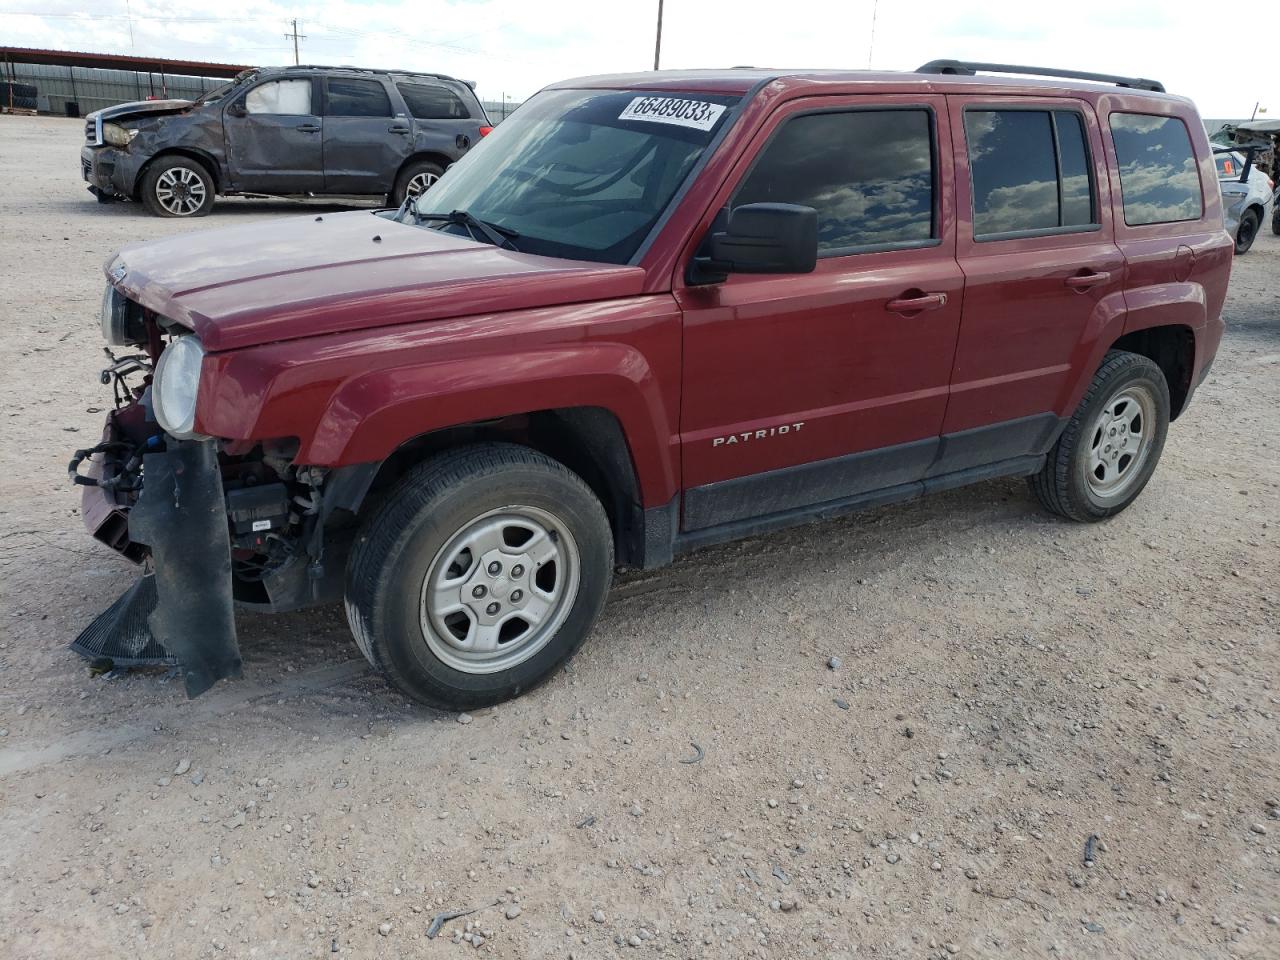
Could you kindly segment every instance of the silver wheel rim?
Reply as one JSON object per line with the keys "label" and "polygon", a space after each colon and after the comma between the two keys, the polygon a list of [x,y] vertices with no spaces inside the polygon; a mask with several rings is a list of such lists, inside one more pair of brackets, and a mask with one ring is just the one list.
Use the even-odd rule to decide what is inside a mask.
{"label": "silver wheel rim", "polygon": [[1112,397],[1096,418],[1088,435],[1089,445],[1084,465],[1085,479],[1091,493],[1101,501],[1115,500],[1125,495],[1142,472],[1150,451],[1155,430],[1156,399],[1149,389],[1134,385],[1126,388]]}
{"label": "silver wheel rim", "polygon": [[533,657],[552,639],[572,609],[580,584],[580,565],[577,544],[566,526],[553,515],[534,506],[514,505],[487,512],[469,523],[451,537],[432,560],[422,583],[420,605],[421,628],[430,651],[450,668],[470,674],[489,674],[509,669]]}
{"label": "silver wheel rim", "polygon": [[189,216],[199,210],[206,200],[207,191],[203,180],[196,171],[183,165],[166,169],[157,179],[155,189],[156,199],[165,210],[175,216]]}
{"label": "silver wheel rim", "polygon": [[406,187],[406,196],[411,200],[415,199],[427,190],[439,180],[439,175],[428,172],[421,172],[410,178]]}

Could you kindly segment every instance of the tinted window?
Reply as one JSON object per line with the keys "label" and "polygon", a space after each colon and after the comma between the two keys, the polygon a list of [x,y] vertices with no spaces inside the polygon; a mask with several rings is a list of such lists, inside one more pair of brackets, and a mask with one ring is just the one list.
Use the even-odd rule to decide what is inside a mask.
{"label": "tinted window", "polygon": [[973,110],[965,112],[965,127],[973,189],[974,235],[980,236],[1088,225],[1095,222],[1088,154],[1080,115],[1070,111],[1001,110]]}
{"label": "tinted window", "polygon": [[1082,117],[1077,113],[1066,111],[1053,112],[1058,142],[1061,185],[1061,223],[1065,226],[1079,226],[1095,223],[1089,160]]}
{"label": "tinted window", "polygon": [[1118,162],[1126,224],[1136,225],[1199,219],[1202,211],[1202,196],[1198,171],[1187,129],[1180,119],[1140,114],[1112,113],[1109,119]]}
{"label": "tinted window", "polygon": [[411,115],[418,119],[469,119],[470,113],[463,101],[452,91],[442,86],[422,84],[399,83],[397,87],[404,99]]}
{"label": "tinted window", "polygon": [[918,109],[828,113],[801,116],[787,121],[767,147],[733,199],[734,206],[755,202],[786,202],[814,207],[818,212],[819,250],[830,251],[864,246],[929,240],[933,235],[933,158],[930,113]]}
{"label": "tinted window", "polygon": [[392,115],[391,105],[387,92],[380,81],[372,80],[329,78],[327,85],[328,96],[327,115],[332,116],[361,117],[388,117]]}
{"label": "tinted window", "polygon": [[250,90],[245,98],[245,110],[251,114],[296,115],[312,115],[311,98],[311,81],[307,79],[286,79],[264,83]]}

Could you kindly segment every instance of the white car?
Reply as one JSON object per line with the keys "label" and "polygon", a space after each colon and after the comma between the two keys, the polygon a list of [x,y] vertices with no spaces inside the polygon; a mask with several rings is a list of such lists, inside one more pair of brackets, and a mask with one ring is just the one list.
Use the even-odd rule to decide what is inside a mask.
{"label": "white car", "polygon": [[1275,184],[1264,172],[1248,163],[1245,154],[1216,146],[1214,153],[1221,187],[1226,229],[1235,240],[1235,251],[1237,255],[1247,252],[1252,245],[1262,224],[1270,221],[1273,210]]}

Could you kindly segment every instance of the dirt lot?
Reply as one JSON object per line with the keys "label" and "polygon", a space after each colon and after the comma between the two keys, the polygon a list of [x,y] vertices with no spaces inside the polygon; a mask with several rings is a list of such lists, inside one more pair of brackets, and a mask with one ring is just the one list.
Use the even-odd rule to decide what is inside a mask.
{"label": "dirt lot", "polygon": [[[0,957],[142,957],[447,957],[475,949],[453,935],[473,921],[491,957],[1005,957],[1280,957],[1280,674],[1280,239],[1267,233],[1235,266],[1227,338],[1209,380],[1171,433],[1160,470],[1136,506],[1104,526],[1069,526],[1040,512],[1020,481],[989,483],[924,501],[698,553],[657,574],[622,576],[593,638],[564,673],[530,696],[466,719],[415,708],[364,669],[339,609],[239,621],[246,675],[191,703],[163,671],[94,678],[66,644],[133,579],[134,569],[86,537],[64,469],[71,449],[95,441],[110,394],[96,380],[102,357],[96,318],[105,256],[124,242],[290,214],[290,204],[230,202],[193,224],[153,219],[130,205],[98,206],[77,179],[78,122],[0,117],[0,298],[3,429],[0,499]],[[483,906],[430,940],[424,936],[434,913]]]}

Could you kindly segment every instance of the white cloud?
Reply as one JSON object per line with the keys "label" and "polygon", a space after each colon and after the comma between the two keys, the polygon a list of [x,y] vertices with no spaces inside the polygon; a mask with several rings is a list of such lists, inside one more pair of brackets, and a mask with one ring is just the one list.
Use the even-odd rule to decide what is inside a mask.
{"label": "white cloud", "polygon": [[[285,0],[131,0],[132,42],[124,0],[0,0],[8,11],[38,11],[39,17],[0,13],[0,34],[9,44],[262,64],[291,62],[293,45],[284,36],[289,18],[301,19],[303,62],[338,63],[441,71],[477,81],[482,96],[525,98],[550,81],[583,74],[646,70],[652,66],[656,0],[626,4],[577,0],[336,0],[296,3]],[[1201,0],[1138,0],[1119,9],[1093,0],[1070,8],[985,2],[958,13],[956,3],[934,0],[878,3],[874,51],[870,47],[873,0],[791,0],[784,5],[747,0],[665,0],[664,67],[722,67],[736,65],[862,68],[869,64],[879,69],[910,69],[936,56],[1037,64],[1153,77],[1197,101],[1203,116],[1247,117],[1257,100],[1273,100],[1274,79],[1264,57],[1237,56],[1228,70],[1204,57],[1206,37],[1218,37],[1223,24]]]}

